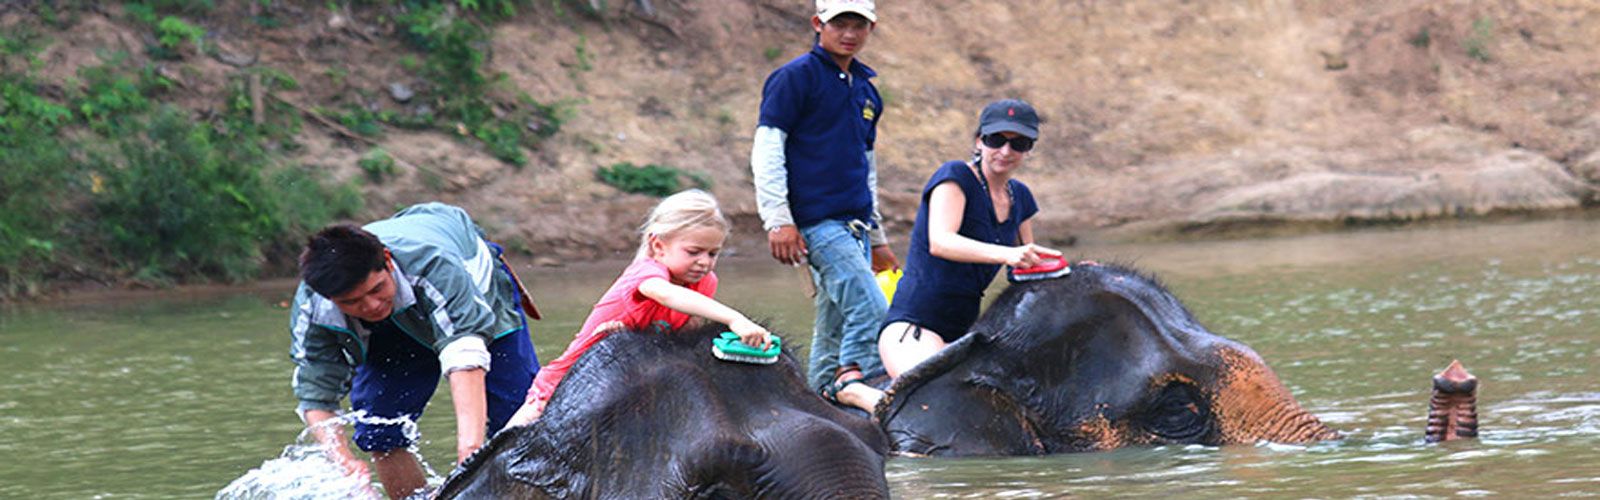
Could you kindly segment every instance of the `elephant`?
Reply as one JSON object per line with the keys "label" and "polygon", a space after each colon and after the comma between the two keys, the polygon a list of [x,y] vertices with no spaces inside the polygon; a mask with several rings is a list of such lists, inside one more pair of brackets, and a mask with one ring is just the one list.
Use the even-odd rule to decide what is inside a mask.
{"label": "elephant", "polygon": [[771,366],[715,360],[711,352],[712,339],[727,327],[715,324],[692,324],[674,333],[619,331],[598,342],[581,357],[555,391],[543,415],[531,424],[504,429],[448,476],[435,498],[890,498],[883,468],[889,447],[885,434],[867,419],[851,416],[827,403],[805,385],[797,362],[785,351]]}
{"label": "elephant", "polygon": [[1264,441],[1302,443],[1342,437],[1301,406],[1257,353],[1243,344],[1212,333],[1202,326],[1177,298],[1152,277],[1118,264],[1077,264],[1065,277],[1013,284],[1005,289],[962,337],[892,381],[872,414],[888,435],[896,454],[914,456],[1035,455],[1106,450],[1133,445],[1194,444],[1221,445]]}

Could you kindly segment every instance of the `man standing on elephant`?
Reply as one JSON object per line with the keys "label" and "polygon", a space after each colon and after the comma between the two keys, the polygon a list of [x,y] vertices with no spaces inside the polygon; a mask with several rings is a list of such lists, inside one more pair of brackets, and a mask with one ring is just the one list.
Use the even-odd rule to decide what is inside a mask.
{"label": "man standing on elephant", "polygon": [[352,455],[341,436],[342,424],[336,419],[341,400],[348,394],[353,411],[364,415],[355,424],[355,444],[373,455],[375,471],[390,498],[407,497],[425,485],[424,470],[408,449],[414,438],[404,434],[400,419],[417,420],[444,375],[449,381],[457,424],[457,460],[464,460],[504,425],[521,404],[538,365],[529,337],[525,314],[539,318],[508,265],[464,210],[436,202],[409,207],[388,219],[361,226],[334,224],[311,236],[300,258],[301,281],[291,312],[291,355],[295,363],[293,390],[300,402],[296,410],[347,473],[365,478],[368,464]]}
{"label": "man standing on elephant", "polygon": [[817,0],[812,24],[817,45],[776,70],[766,79],[752,154],[752,162],[758,206],[773,257],[786,265],[808,264],[815,289],[816,318],[806,381],[834,400],[840,386],[880,366],[874,339],[887,305],[873,278],[874,271],[898,267],[877,214],[877,182],[874,149],[876,126],[883,112],[882,99],[870,80],[876,73],[856,59],[875,27],[875,6],[872,0]]}

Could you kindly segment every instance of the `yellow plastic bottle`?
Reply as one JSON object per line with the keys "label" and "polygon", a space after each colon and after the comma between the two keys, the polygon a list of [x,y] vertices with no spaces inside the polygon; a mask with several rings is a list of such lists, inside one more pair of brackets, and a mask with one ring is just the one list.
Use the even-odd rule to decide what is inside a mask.
{"label": "yellow plastic bottle", "polygon": [[883,293],[887,302],[892,303],[893,298],[896,290],[897,284],[903,273],[900,269],[891,269],[876,273],[875,277],[878,285]]}

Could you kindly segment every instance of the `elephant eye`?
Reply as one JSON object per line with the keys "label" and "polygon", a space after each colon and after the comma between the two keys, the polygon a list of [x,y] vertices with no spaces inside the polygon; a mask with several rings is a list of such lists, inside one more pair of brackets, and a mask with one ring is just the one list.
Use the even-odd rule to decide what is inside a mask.
{"label": "elephant eye", "polygon": [[1162,387],[1148,406],[1143,419],[1146,428],[1153,434],[1163,440],[1176,443],[1199,443],[1211,428],[1212,418],[1209,405],[1191,384],[1173,382]]}

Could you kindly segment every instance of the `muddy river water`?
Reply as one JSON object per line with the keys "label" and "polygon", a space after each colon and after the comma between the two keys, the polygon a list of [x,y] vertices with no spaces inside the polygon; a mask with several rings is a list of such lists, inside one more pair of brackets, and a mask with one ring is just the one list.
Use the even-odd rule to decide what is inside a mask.
{"label": "muddy river water", "polygon": [[[1266,359],[1304,406],[1348,437],[1341,441],[1302,446],[1159,447],[1039,458],[893,459],[887,465],[888,482],[899,498],[1204,497],[1528,497],[1600,495],[1600,217],[1582,215],[1552,220],[1438,225],[1267,239],[1078,247],[1068,255],[1132,264],[1159,276],[1212,331],[1249,344]],[[72,297],[0,312],[0,498],[208,498],[292,446],[301,428],[290,393],[286,302],[293,283],[277,282],[235,288],[184,290],[89,300]],[[804,345],[812,314],[797,273],[758,255],[735,255],[719,264],[723,300],[752,315],[765,317],[794,345]],[[547,318],[533,327],[540,358],[547,361],[560,352],[622,262],[523,270]],[[1457,357],[1480,379],[1481,440],[1433,445],[1421,441],[1431,375]],[[454,454],[453,421],[442,395],[420,422],[422,455],[437,471],[448,471]]]}

